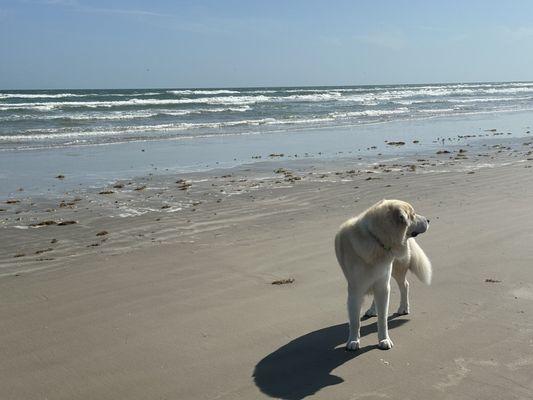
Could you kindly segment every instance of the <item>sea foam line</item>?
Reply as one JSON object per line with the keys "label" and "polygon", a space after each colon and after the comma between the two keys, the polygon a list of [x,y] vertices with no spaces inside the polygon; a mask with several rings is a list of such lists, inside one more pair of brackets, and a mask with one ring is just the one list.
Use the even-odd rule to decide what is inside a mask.
{"label": "sea foam line", "polygon": [[[419,98],[441,98],[446,101],[458,96],[483,96],[488,94],[508,94],[533,93],[533,86],[508,87],[466,88],[449,88],[445,86],[439,87],[428,87],[403,89],[395,88],[388,88],[382,91],[355,94],[332,89],[301,94],[295,94],[275,96],[268,96],[261,94],[251,95],[242,91],[241,95],[213,96],[191,98],[187,97],[174,99],[134,98],[126,100],[92,101],[35,102],[17,103],[0,102],[0,110],[4,111],[26,109],[34,109],[42,111],[69,108],[109,108],[118,107],[193,104],[230,105],[249,105],[258,103],[279,102],[317,102],[334,101],[368,103],[372,104],[387,101],[400,101],[404,99],[423,100]],[[211,91],[218,94],[222,91]],[[454,101],[465,101],[459,98]],[[483,97],[478,100],[483,102]],[[234,91],[224,91],[229,93]]]}
{"label": "sea foam line", "polygon": [[109,136],[124,135],[142,132],[167,132],[188,130],[209,129],[219,129],[243,126],[273,126],[311,124],[317,124],[356,117],[374,117],[387,116],[397,114],[405,114],[410,111],[406,108],[401,108],[394,110],[370,110],[353,112],[337,113],[339,112],[330,113],[324,116],[317,116],[310,118],[294,118],[280,119],[270,118],[252,119],[203,123],[192,123],[186,122],[151,125],[137,125],[133,126],[117,127],[110,129],[106,127],[98,128],[91,128],[87,130],[78,130],[74,131],[70,128],[30,129],[24,134],[0,136],[0,141],[24,141],[66,139],[84,137]]}
{"label": "sea foam line", "polygon": [[0,117],[0,121],[42,120],[75,121],[82,121],[95,120],[93,121],[143,119],[164,116],[180,116],[215,113],[230,112],[245,112],[252,109],[250,106],[242,106],[240,107],[204,108],[184,110],[161,109],[149,110],[141,110],[133,112],[113,111],[87,113],[55,114],[48,115],[22,114],[9,115],[4,117]]}

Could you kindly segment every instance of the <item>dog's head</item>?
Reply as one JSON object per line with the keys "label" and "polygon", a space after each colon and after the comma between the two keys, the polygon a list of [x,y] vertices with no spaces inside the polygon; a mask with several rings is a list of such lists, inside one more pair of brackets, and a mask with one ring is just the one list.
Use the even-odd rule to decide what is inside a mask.
{"label": "dog's head", "polygon": [[405,234],[406,238],[414,237],[427,231],[429,227],[430,220],[424,216],[417,214],[409,203],[397,200],[389,200],[390,205],[389,206],[390,212],[393,219],[400,227],[406,227]]}
{"label": "dog's head", "polygon": [[429,227],[429,219],[416,213],[413,208],[409,203],[399,200],[382,200],[370,209],[371,227],[372,232],[377,235],[380,240],[393,246],[405,244],[406,240],[412,237],[415,237],[427,231]]}

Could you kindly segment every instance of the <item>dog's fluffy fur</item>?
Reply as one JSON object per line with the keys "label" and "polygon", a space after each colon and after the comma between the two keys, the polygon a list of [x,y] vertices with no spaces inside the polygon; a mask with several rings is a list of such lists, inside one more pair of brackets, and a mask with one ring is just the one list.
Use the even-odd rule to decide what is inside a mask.
{"label": "dog's fluffy fur", "polygon": [[374,302],[365,315],[378,317],[378,346],[382,349],[389,349],[394,345],[388,335],[387,321],[391,276],[395,278],[400,288],[401,300],[398,314],[409,314],[408,283],[405,275],[409,269],[424,283],[430,284],[432,273],[431,264],[424,252],[413,238],[429,228],[429,219],[415,213],[413,207],[408,203],[397,200],[382,200],[358,216],[350,219],[342,225],[335,238],[335,248],[337,259],[348,282],[348,311],[350,324],[348,341],[345,347],[349,350],[357,350],[360,345],[360,312],[365,294],[374,293]]}

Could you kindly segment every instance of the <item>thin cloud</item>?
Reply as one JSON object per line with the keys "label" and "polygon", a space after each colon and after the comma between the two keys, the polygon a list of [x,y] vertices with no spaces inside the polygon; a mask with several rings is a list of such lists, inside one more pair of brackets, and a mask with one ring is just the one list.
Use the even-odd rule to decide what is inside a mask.
{"label": "thin cloud", "polygon": [[86,13],[97,13],[106,14],[142,16],[159,17],[169,17],[173,15],[146,10],[132,9],[120,9],[110,8],[94,7],[82,4],[76,0],[35,0],[33,1],[24,1],[27,2],[53,6],[61,6],[70,8],[75,11]]}
{"label": "thin cloud", "polygon": [[78,5],[78,1],[76,0],[22,0],[21,3],[39,4],[44,5],[49,5],[68,6],[73,6]]}
{"label": "thin cloud", "polygon": [[164,17],[168,17],[172,15],[166,14],[152,11],[132,9],[120,9],[100,8],[88,7],[85,6],[77,8],[81,11],[92,13],[114,14],[131,15],[145,16]]}
{"label": "thin cloud", "polygon": [[372,33],[361,35],[354,36],[353,39],[358,42],[364,44],[395,50],[400,50],[407,47],[407,41],[405,37],[402,33],[392,33],[389,32],[385,33]]}
{"label": "thin cloud", "polygon": [[525,26],[513,28],[505,26],[500,28],[500,31],[503,35],[507,39],[515,41],[526,40],[533,38],[533,27],[523,27]]}

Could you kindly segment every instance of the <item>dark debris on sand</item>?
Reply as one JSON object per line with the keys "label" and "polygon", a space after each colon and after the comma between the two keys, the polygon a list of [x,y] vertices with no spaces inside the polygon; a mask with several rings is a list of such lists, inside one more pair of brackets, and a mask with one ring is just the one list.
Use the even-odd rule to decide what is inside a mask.
{"label": "dark debris on sand", "polygon": [[271,284],[273,285],[277,285],[290,284],[295,282],[295,279],[293,278],[285,278],[287,279],[282,279],[273,281]]}

